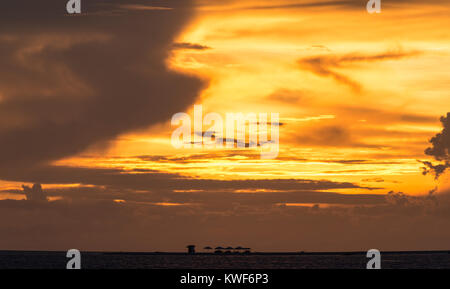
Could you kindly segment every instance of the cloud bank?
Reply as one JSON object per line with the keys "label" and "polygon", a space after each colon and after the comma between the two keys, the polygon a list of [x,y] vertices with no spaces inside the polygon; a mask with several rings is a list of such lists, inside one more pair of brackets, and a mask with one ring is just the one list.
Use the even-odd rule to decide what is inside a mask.
{"label": "cloud bank", "polygon": [[[182,111],[195,100],[204,84],[201,80],[166,69],[165,60],[170,50],[173,40],[192,16],[192,1],[151,1],[139,0],[131,1],[119,0],[113,1],[95,0],[83,2],[83,13],[79,16],[67,16],[64,3],[55,0],[33,1],[18,0],[0,2],[0,113],[0,164],[5,167],[24,167],[65,157],[79,152],[91,145],[109,140],[124,132],[139,129],[168,119],[175,112]],[[134,9],[143,5],[167,7],[172,9]]]}

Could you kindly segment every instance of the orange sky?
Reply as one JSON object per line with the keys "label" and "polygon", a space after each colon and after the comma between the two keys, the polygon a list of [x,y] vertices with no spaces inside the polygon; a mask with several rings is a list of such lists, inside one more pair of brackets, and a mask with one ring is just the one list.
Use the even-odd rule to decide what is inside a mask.
{"label": "orange sky", "polygon": [[[271,5],[272,1],[230,1],[222,5],[201,4],[194,20],[175,41],[202,45],[205,49],[175,49],[168,62],[171,68],[208,79],[210,84],[195,104],[202,104],[205,112],[216,112],[224,116],[228,112],[278,112],[284,125],[280,129],[280,153],[277,159],[269,161],[246,156],[229,158],[226,151],[198,149],[180,150],[170,147],[170,135],[173,130],[169,122],[150,128],[147,132],[126,134],[113,141],[113,145],[107,152],[97,151],[59,162],[92,166],[153,168],[203,178],[301,178],[356,182],[371,187],[384,187],[376,193],[385,193],[391,190],[402,191],[412,194],[424,194],[435,186],[434,178],[422,176],[418,160],[427,159],[423,153],[431,137],[440,130],[439,117],[445,114],[450,101],[449,46],[450,35],[447,28],[450,21],[443,8],[430,5],[391,7],[385,8],[381,14],[371,16],[362,7],[351,9],[331,7],[315,8],[296,7],[257,9],[253,6]],[[138,155],[147,155],[150,151],[156,155],[195,157],[191,163],[148,161],[142,162],[132,157]],[[315,58],[324,62],[319,69],[307,62]],[[282,6],[293,1],[277,1]],[[317,69],[327,70],[327,74],[319,73]]]}
{"label": "orange sky", "polygon": [[[21,186],[39,182],[48,194],[48,201],[55,203],[66,201],[106,201],[116,206],[153,206],[187,215],[202,207],[202,217],[217,216],[239,216],[238,211],[252,202],[247,199],[255,195],[262,196],[257,213],[267,209],[276,221],[280,210],[290,211],[320,204],[321,208],[343,210],[354,205],[367,204],[367,210],[378,204],[377,196],[392,196],[425,197],[437,186],[437,195],[448,191],[448,175],[437,180],[431,175],[422,175],[422,160],[433,160],[423,152],[430,145],[428,140],[443,129],[439,119],[450,110],[450,29],[449,6],[440,1],[382,1],[382,14],[369,14],[365,9],[365,1],[305,1],[283,0],[208,1],[197,0],[189,10],[181,29],[166,32],[175,35],[168,40],[163,36],[147,34],[149,41],[171,41],[161,60],[171,73],[185,77],[160,81],[165,85],[179,88],[163,106],[180,100],[180,107],[192,116],[194,104],[202,104],[204,113],[215,112],[225,117],[226,113],[280,113],[279,156],[272,160],[261,159],[259,148],[174,148],[171,143],[173,128],[167,115],[158,117],[145,126],[133,125],[106,135],[80,149],[38,160],[49,164],[50,169],[64,168],[61,175],[26,168],[18,175],[6,173],[1,178],[0,200],[26,200],[26,195]],[[107,33],[81,33],[70,40],[58,31],[51,31],[27,40],[17,55],[23,66],[33,66],[31,73],[43,73],[40,65],[46,61],[46,49],[64,59],[59,53],[92,42],[102,45],[115,38]],[[77,78],[78,66],[67,60],[68,65],[45,66],[54,78],[70,79],[70,85],[49,89],[46,85],[54,80],[45,79],[38,85],[29,80],[29,89],[35,86],[51,99],[60,89],[81,103],[98,91],[81,77]],[[117,69],[121,71],[138,71],[158,82],[159,64],[154,67],[143,60]],[[339,195],[320,199],[291,196],[298,181],[309,190]],[[264,242],[260,248],[293,248],[296,236],[276,243]],[[0,103],[21,89],[19,85],[12,89],[0,82]],[[191,96],[184,96],[184,84],[194,78],[205,83],[198,93],[186,84]],[[23,125],[29,119],[12,114],[4,116],[9,122],[6,128]],[[147,108],[150,115],[161,110],[173,111],[156,103]],[[148,10],[152,13],[171,13],[172,9],[137,9],[132,6],[129,11]],[[304,244],[318,249],[340,249],[329,244],[317,248],[312,238]],[[140,183],[141,178],[154,173],[159,182]],[[14,43],[15,39],[5,32],[0,43]],[[212,240],[225,237],[224,232],[212,230]],[[335,201],[341,195],[356,195],[351,201]],[[234,197],[227,204],[234,208],[221,208],[229,193]],[[145,215],[141,207],[133,209],[133,216]],[[55,116],[56,123],[65,123],[65,114]],[[131,119],[133,115],[119,113],[116,118]],[[121,79],[111,79],[111,92]],[[151,248],[165,245],[164,240],[158,240]],[[101,178],[105,176],[118,175],[108,182]],[[438,243],[428,242],[423,246],[440,247]],[[173,242],[167,248],[172,249],[181,244]],[[24,72],[17,80],[29,79]],[[249,242],[256,240],[256,236],[247,237]],[[144,248],[141,243],[132,248]],[[130,49],[131,45],[119,49]]]}

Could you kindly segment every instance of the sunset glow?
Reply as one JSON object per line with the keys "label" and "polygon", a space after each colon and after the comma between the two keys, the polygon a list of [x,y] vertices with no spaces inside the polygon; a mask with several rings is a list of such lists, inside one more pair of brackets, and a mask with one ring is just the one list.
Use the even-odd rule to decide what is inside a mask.
{"label": "sunset glow", "polygon": [[[424,171],[424,162],[446,161],[423,151],[431,146],[430,139],[442,131],[450,104],[450,6],[442,1],[384,1],[382,13],[369,15],[363,1],[239,0],[198,1],[157,1],[151,5],[122,3],[111,11],[95,10],[79,17],[58,16],[47,21],[51,24],[38,30],[34,18],[15,29],[0,25],[0,44],[4,69],[0,67],[0,144],[3,151],[0,173],[0,202],[7,219],[28,225],[41,217],[52,221],[69,212],[81,212],[74,226],[96,220],[89,229],[95,232],[78,239],[79,246],[92,250],[121,249],[126,245],[128,250],[176,249],[188,242],[235,240],[262,249],[354,250],[378,241],[381,248],[398,249],[407,242],[406,249],[442,249],[450,240],[450,233],[442,230],[450,221],[446,208],[450,208],[448,173],[434,174]],[[279,150],[275,159],[261,159],[260,143],[255,147],[198,146],[175,148],[170,138],[176,127],[170,124],[173,115],[184,111],[194,120],[194,105],[202,105],[203,114],[216,113],[225,119],[226,113],[279,113]],[[44,249],[64,248],[73,237],[58,241],[37,237]],[[44,202],[43,212],[26,211],[18,205],[32,200]],[[33,249],[33,245],[12,240],[0,241],[2,247]],[[353,242],[344,238],[333,243],[331,236],[335,227],[343,230],[341,236],[358,235]],[[372,239],[368,232],[374,232],[382,224],[390,225],[391,219],[398,221]],[[258,130],[258,136],[271,130],[270,124]],[[107,231],[97,234],[97,224]],[[1,221],[0,228],[9,228],[6,221]],[[122,233],[112,231],[112,222]],[[418,235],[408,243],[410,234]]]}

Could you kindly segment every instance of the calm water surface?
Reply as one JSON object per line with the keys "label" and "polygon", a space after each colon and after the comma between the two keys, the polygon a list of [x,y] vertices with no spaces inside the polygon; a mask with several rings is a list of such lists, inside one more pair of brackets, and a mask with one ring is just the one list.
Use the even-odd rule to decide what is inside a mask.
{"label": "calm water surface", "polygon": [[[326,269],[345,268],[364,269],[368,260],[363,254],[347,255],[338,254],[334,255],[183,255],[127,254],[96,253],[92,252],[82,253],[81,262],[83,269],[164,269],[168,268],[177,269]],[[68,260],[65,252],[33,252],[11,251],[0,251],[0,269],[28,268],[57,269],[64,269]],[[386,269],[409,268],[417,269],[432,268],[443,268],[450,269],[450,253],[422,253],[394,254],[382,253],[382,268]]]}

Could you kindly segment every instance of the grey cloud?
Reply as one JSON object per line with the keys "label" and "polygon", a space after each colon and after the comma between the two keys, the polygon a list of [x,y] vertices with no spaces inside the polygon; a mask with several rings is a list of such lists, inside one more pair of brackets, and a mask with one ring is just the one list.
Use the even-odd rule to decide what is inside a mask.
{"label": "grey cloud", "polygon": [[[299,1],[303,3],[292,3],[273,5],[268,5],[250,6],[243,8],[246,9],[252,9],[257,10],[264,9],[262,10],[271,9],[282,9],[303,8],[326,7],[331,7],[335,8],[340,6],[349,7],[356,6],[356,2],[354,1],[340,1],[336,0],[338,1]],[[361,2],[358,3],[361,5]]]}
{"label": "grey cloud", "polygon": [[42,189],[41,185],[36,183],[31,187],[23,185],[22,187],[24,192],[26,196],[26,199],[30,201],[47,201],[47,197],[45,193]]}
{"label": "grey cloud", "polygon": [[268,100],[273,101],[284,103],[286,103],[290,105],[295,104],[304,98],[306,93],[303,91],[295,91],[284,89],[280,89],[275,91],[271,94],[266,97]]}
{"label": "grey cloud", "polygon": [[212,189],[176,191],[171,191],[150,189],[147,191],[135,191],[128,189],[117,188],[87,187],[79,187],[75,188],[58,188],[45,190],[49,196],[57,196],[69,200],[111,200],[120,199],[128,202],[145,203],[158,203],[167,202],[183,204],[194,204],[208,209],[223,210],[228,209],[234,205],[253,207],[257,208],[268,207],[282,203],[310,203],[344,205],[373,205],[386,203],[385,196],[378,194],[345,194],[326,191],[302,189],[301,187],[293,190],[283,191],[265,191],[251,193],[249,192],[235,192],[217,187]]}
{"label": "grey cloud", "polygon": [[[216,213],[225,212],[240,207],[245,207],[251,210],[256,210],[269,209],[275,206],[286,204],[322,204],[339,206],[344,205],[377,205],[386,204],[386,199],[384,195],[378,194],[346,194],[331,192],[318,191],[297,189],[292,191],[261,192],[249,193],[241,192],[237,193],[216,188],[215,190],[185,191],[167,191],[161,190],[136,191],[128,189],[96,187],[89,187],[80,187],[45,189],[46,196],[58,198],[58,202],[78,203],[121,200],[128,204],[133,204],[145,206],[152,206],[163,203],[177,204],[204,210],[205,212]],[[20,191],[9,191],[9,193],[23,193]]]}
{"label": "grey cloud", "polygon": [[118,169],[84,168],[57,166],[32,166],[25,168],[21,168],[17,170],[9,169],[0,169],[0,174],[2,178],[10,181],[39,183],[46,184],[77,184],[104,186],[115,188],[139,190],[187,190],[192,189],[201,190],[201,189],[210,190],[264,189],[271,190],[312,190],[347,189],[360,188],[373,189],[371,188],[361,187],[356,184],[345,182],[336,182],[325,180],[289,179],[266,179],[224,180],[189,178],[175,174],[163,173],[150,170],[143,172],[142,170],[136,171],[129,171]]}
{"label": "grey cloud", "polygon": [[327,147],[356,147],[377,148],[381,147],[380,145],[365,143],[353,134],[352,129],[339,124],[340,125],[324,125],[316,126],[318,125],[305,126],[301,132],[293,133],[291,137],[296,144],[303,145],[311,145]]}
{"label": "grey cloud", "polygon": [[434,115],[423,114],[412,112],[404,111],[408,108],[402,107],[398,107],[391,110],[385,110],[378,108],[369,107],[365,106],[342,106],[337,108],[340,113],[341,117],[349,116],[357,118],[361,118],[370,121],[376,122],[377,124],[400,123],[413,123],[430,124],[434,124],[438,121],[438,117]]}
{"label": "grey cloud", "polygon": [[199,44],[183,42],[177,42],[179,43],[174,43],[172,47],[176,49],[183,49],[200,50],[206,50],[211,49],[211,47]]}
{"label": "grey cloud", "polygon": [[407,195],[402,192],[396,192],[392,191],[388,192],[387,196],[386,197],[387,202],[393,204],[403,206],[415,206],[424,204],[437,204],[438,200],[436,196],[432,195],[435,190],[431,190],[428,195],[418,197],[412,196]]}
{"label": "grey cloud", "polygon": [[436,165],[428,161],[423,161],[424,166],[425,165],[423,173],[425,174],[432,173],[435,175],[436,179],[446,171],[450,166],[450,113],[447,113],[447,116],[442,116],[440,120],[443,127],[442,131],[430,139],[431,146],[425,150],[425,154],[433,157],[436,161],[440,161]]}
{"label": "grey cloud", "polygon": [[362,62],[364,63],[389,60],[397,60],[402,58],[414,56],[419,54],[419,52],[409,52],[396,51],[392,52],[388,52],[372,55],[366,55],[355,53],[342,56],[328,55],[324,55],[301,58],[298,62],[299,66],[303,69],[308,70],[319,76],[334,78],[337,82],[350,86],[353,90],[357,91],[361,90],[361,85],[344,74],[336,71],[336,69],[348,67],[353,64]]}
{"label": "grey cloud", "polygon": [[[5,36],[0,44],[0,94],[2,98],[0,102],[0,160],[3,167],[24,167],[37,163],[47,162],[77,153],[94,144],[106,141],[122,133],[165,121],[175,112],[182,111],[194,101],[204,84],[201,80],[168,70],[164,64],[173,40],[192,15],[192,1],[152,1],[136,0],[131,2],[123,0],[109,1],[100,0],[84,1],[82,16],[68,16],[65,11],[65,3],[55,0],[33,1],[18,0],[0,2],[0,34]],[[165,6],[175,8],[171,10],[135,10],[115,16],[99,13],[113,9],[122,4]]]}
{"label": "grey cloud", "polygon": [[429,140],[432,146],[426,149],[425,152],[428,155],[432,156],[439,161],[443,161],[450,160],[449,151],[450,153],[450,113],[447,113],[447,117],[443,116],[440,120],[442,124],[443,128],[441,132],[437,134]]}
{"label": "grey cloud", "polygon": [[[274,4],[265,4],[250,6],[246,6],[239,8],[242,9],[262,10],[275,9],[294,9],[321,8],[344,9],[353,9],[364,10],[367,2],[368,1],[354,0],[314,1],[310,0],[301,0],[299,1],[286,1],[280,3]],[[424,5],[424,2],[419,0],[382,0],[382,7],[392,9],[405,7],[403,6],[407,5]],[[429,5],[443,5],[443,6],[447,4],[446,0],[432,0],[425,3]],[[233,0],[227,2],[237,2]]]}
{"label": "grey cloud", "polygon": [[[188,164],[196,163],[203,160],[208,160],[212,159],[217,160],[229,160],[236,156],[244,157],[249,160],[261,159],[258,152],[253,152],[241,150],[238,151],[234,150],[225,150],[225,151],[213,153],[199,153],[187,155],[183,157],[177,156],[152,155],[142,156],[136,156],[136,158],[142,161],[150,162],[173,163],[184,163]],[[310,161],[328,163],[349,164],[347,165],[360,164],[402,164],[402,161],[388,161],[372,159],[329,159],[311,158],[311,159],[285,155],[281,154],[276,160],[287,160],[299,162],[305,162]]]}

